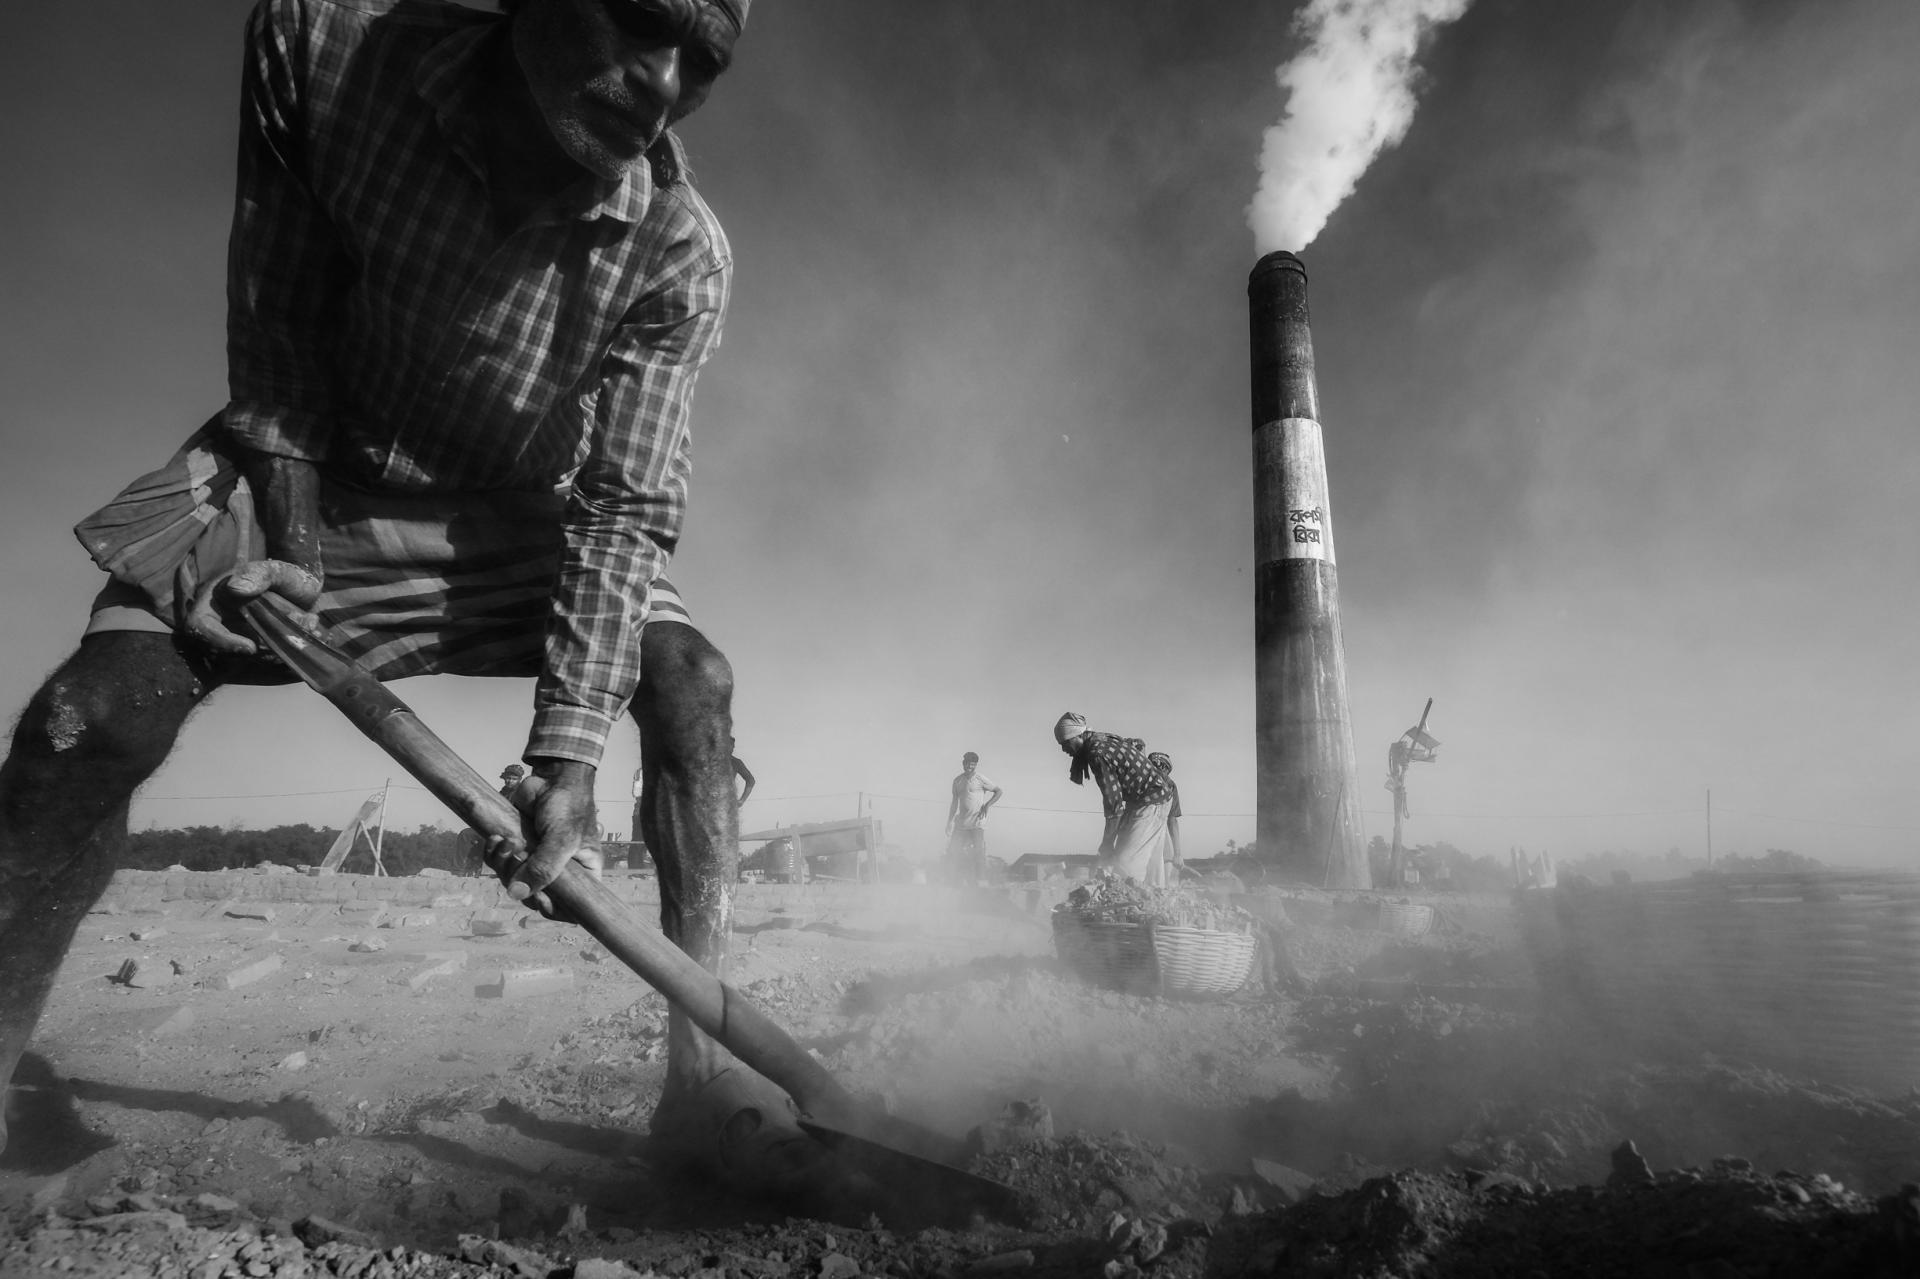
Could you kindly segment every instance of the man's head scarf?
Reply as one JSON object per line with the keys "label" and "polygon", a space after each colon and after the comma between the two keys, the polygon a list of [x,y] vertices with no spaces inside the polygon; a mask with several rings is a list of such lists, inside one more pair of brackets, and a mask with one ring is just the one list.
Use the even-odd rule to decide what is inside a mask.
{"label": "man's head scarf", "polygon": [[743,31],[751,0],[712,0],[713,4],[731,21],[736,35]]}
{"label": "man's head scarf", "polygon": [[1087,722],[1084,716],[1070,711],[1061,716],[1054,727],[1054,735],[1058,743],[1064,743],[1087,731]]}

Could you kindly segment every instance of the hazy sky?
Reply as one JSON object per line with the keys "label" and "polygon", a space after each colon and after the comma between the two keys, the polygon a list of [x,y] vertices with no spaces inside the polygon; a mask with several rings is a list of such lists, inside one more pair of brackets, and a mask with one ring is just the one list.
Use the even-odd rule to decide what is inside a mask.
{"label": "hazy sky", "polygon": [[[1481,0],[1429,48],[1419,113],[1307,253],[1362,798],[1368,833],[1387,832],[1384,751],[1432,696],[1441,760],[1413,774],[1410,836],[1479,851],[1704,848],[1707,788],[1720,852],[1786,847],[1840,861],[1915,864],[1915,496],[1920,490],[1920,8],[1906,0],[1740,3],[1729,0]],[[696,400],[694,510],[672,575],[736,669],[739,750],[761,779],[746,826],[851,814],[865,791],[902,847],[933,851],[962,750],[1007,789],[993,851],[1090,851],[1098,795],[1070,785],[1048,729],[1065,708],[1174,754],[1195,852],[1253,834],[1252,524],[1244,282],[1255,256],[1244,220],[1262,135],[1284,106],[1273,70],[1296,50],[1287,3],[763,0],[728,78],[685,130],[702,190],[729,230],[739,265],[733,315]],[[167,4],[18,5],[0,52],[0,422],[10,463],[0,481],[0,699],[11,713],[74,642],[100,577],[68,530],[224,402],[222,294],[244,0]],[[135,805],[135,824],[340,822],[395,769],[317,698],[293,689],[222,692]],[[441,679],[398,686],[436,729],[488,774],[516,757],[526,730],[529,684]],[[622,831],[637,742],[623,732],[601,771],[606,825]],[[426,795],[395,790],[396,824],[439,817]]]}

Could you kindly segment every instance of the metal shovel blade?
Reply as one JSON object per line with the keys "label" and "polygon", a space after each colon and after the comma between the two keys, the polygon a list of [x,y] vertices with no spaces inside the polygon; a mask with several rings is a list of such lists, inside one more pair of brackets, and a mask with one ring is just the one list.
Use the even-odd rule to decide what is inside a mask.
{"label": "metal shovel blade", "polygon": [[936,1154],[920,1149],[920,1141],[931,1133],[891,1116],[866,1113],[845,1127],[803,1114],[798,1121],[801,1129],[860,1169],[882,1187],[892,1212],[915,1224],[936,1224],[964,1228],[976,1215],[1020,1225],[1027,1216],[1017,1191],[1008,1185],[958,1168],[948,1160],[959,1157],[957,1150]]}

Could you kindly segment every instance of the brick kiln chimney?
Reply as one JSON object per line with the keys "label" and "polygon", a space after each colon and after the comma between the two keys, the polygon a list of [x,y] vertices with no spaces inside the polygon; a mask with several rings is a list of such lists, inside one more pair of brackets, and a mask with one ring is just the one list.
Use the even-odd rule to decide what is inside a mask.
{"label": "brick kiln chimney", "polygon": [[1359,806],[1326,472],[1303,263],[1290,252],[1262,256],[1249,277],[1249,294],[1256,559],[1256,678],[1257,855],[1285,880],[1339,888],[1370,888],[1371,875],[1357,820]]}

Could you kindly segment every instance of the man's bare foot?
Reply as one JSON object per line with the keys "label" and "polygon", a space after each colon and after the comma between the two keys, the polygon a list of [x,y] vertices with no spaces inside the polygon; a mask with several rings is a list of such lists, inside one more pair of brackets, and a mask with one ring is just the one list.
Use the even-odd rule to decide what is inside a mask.
{"label": "man's bare foot", "polygon": [[782,1090],[742,1065],[730,1065],[697,1089],[664,1099],[651,1124],[655,1153],[684,1169],[701,1173],[740,1193],[778,1198],[808,1197],[829,1188],[834,1178],[833,1155],[798,1126],[795,1108]]}

